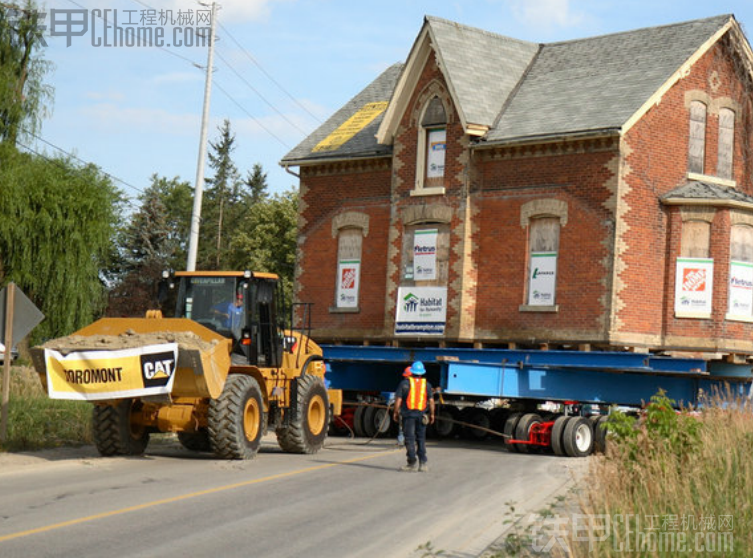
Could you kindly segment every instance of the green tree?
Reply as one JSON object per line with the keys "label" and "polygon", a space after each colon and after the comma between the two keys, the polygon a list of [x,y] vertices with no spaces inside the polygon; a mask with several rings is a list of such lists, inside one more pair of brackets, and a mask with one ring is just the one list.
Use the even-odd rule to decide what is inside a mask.
{"label": "green tree", "polygon": [[78,165],[70,160],[60,158],[50,159],[18,152],[7,143],[0,152],[0,283],[15,282],[45,314],[46,318],[34,332],[34,339],[65,335],[89,323],[103,312],[106,299],[102,271],[107,268],[122,204],[122,195],[95,165]]}
{"label": "green tree", "polygon": [[247,206],[251,206],[263,201],[267,198],[267,173],[264,173],[262,167],[259,163],[254,163],[252,171],[248,171],[244,183],[246,189],[245,193]]}
{"label": "green tree", "polygon": [[45,46],[43,35],[44,21],[42,13],[31,0],[27,0],[23,7],[16,7],[6,4],[0,5],[0,141],[15,145],[20,132],[36,133],[40,126],[41,120],[46,114],[48,105],[52,100],[52,88],[44,83],[43,78],[53,66],[39,55],[40,46]]}
{"label": "green tree", "polygon": [[250,208],[241,226],[233,236],[228,260],[233,269],[243,269],[276,273],[280,276],[287,300],[291,298],[296,259],[298,194],[294,189],[261,201]]}

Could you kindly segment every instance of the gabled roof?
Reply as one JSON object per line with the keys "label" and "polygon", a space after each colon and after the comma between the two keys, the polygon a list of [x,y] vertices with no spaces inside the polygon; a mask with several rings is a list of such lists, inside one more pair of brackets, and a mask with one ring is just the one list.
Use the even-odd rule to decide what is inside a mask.
{"label": "gabled roof", "polygon": [[726,31],[732,16],[726,15],[712,18],[597,37],[545,45],[493,130],[486,136],[488,142],[607,129],[620,129],[689,60],[709,42],[715,42],[720,31]]}
{"label": "gabled roof", "polygon": [[403,66],[402,64],[395,64],[386,70],[377,78],[302,142],[285,156],[281,163],[285,165],[297,165],[304,161],[309,162],[346,158],[348,159],[389,155],[392,151],[391,146],[378,144],[375,136]]}
{"label": "gabled roof", "polygon": [[390,155],[393,137],[429,56],[435,53],[465,132],[487,144],[529,141],[574,134],[625,132],[719,39],[730,30],[734,46],[753,75],[753,52],[733,16],[725,15],[704,19],[578,40],[540,45],[517,40],[434,17],[427,17],[404,66],[400,63],[392,66],[282,160],[282,165],[297,165],[304,162]]}

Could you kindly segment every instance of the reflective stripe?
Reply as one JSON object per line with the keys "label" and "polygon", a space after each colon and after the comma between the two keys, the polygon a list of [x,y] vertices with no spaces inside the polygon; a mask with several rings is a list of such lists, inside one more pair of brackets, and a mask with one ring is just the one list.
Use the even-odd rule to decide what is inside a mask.
{"label": "reflective stripe", "polygon": [[421,411],[425,410],[427,403],[427,398],[426,387],[427,383],[424,378],[409,377],[410,388],[406,403],[409,410],[417,410]]}

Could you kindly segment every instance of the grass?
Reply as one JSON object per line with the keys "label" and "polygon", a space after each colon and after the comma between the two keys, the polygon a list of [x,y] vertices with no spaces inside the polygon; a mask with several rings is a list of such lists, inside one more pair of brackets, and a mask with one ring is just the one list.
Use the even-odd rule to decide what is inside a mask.
{"label": "grass", "polygon": [[594,459],[580,506],[582,532],[569,532],[569,555],[574,557],[689,556],[753,556],[753,407],[749,400],[728,395],[714,397],[704,409],[693,416],[674,413],[661,394],[654,398],[643,421],[632,425],[630,432],[619,425],[610,439],[607,457]]}
{"label": "grass", "polygon": [[6,439],[0,446],[0,450],[9,452],[37,450],[65,446],[88,444],[92,442],[91,429],[91,404],[85,402],[54,400],[48,398],[35,371],[30,366],[13,366],[11,372],[10,395]]}

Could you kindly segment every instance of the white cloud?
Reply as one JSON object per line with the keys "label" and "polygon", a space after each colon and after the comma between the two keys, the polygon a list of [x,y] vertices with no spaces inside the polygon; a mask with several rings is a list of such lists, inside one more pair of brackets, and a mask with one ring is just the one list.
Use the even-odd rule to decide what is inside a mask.
{"label": "white cloud", "polygon": [[528,25],[542,27],[560,27],[565,28],[580,25],[584,19],[584,15],[573,11],[570,4],[570,0],[510,0],[511,8],[514,15],[517,19]]}

